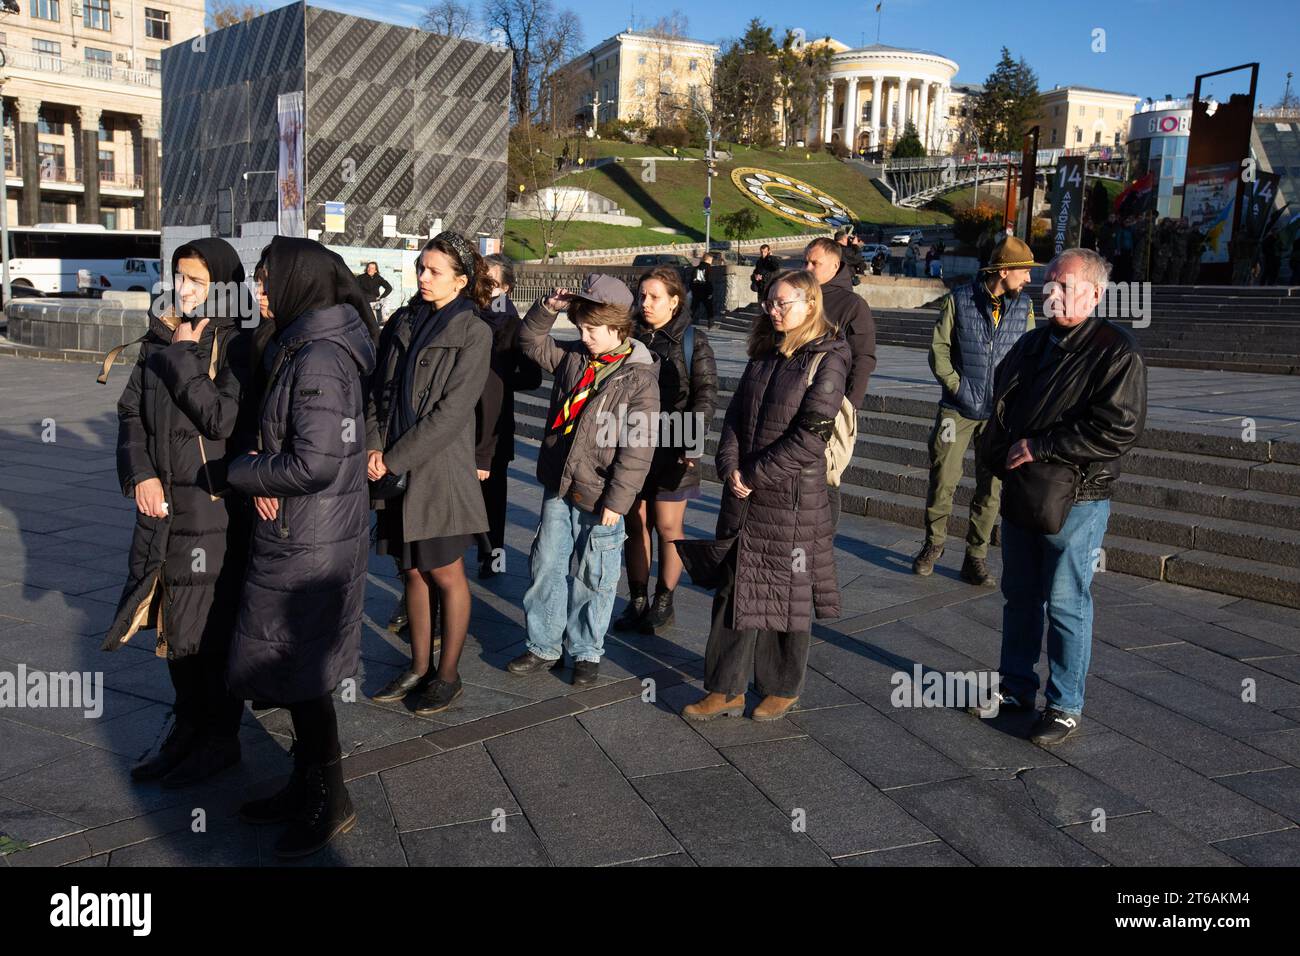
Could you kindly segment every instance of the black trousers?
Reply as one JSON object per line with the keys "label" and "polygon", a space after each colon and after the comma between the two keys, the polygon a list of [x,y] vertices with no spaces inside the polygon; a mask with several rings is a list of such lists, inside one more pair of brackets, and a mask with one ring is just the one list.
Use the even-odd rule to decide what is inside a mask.
{"label": "black trousers", "polygon": [[706,649],[705,676],[704,686],[707,692],[737,696],[745,693],[752,679],[756,690],[761,696],[797,697],[801,695],[805,681],[811,633],[751,629],[737,630],[729,626],[734,619],[734,599],[736,551],[733,547],[726,561],[724,582],[714,597],[711,628]]}
{"label": "black trousers", "polygon": [[168,670],[176,695],[174,710],[177,719],[195,726],[200,733],[212,736],[234,736],[238,734],[244,703],[228,691],[225,678],[227,658],[226,649],[204,646],[199,652],[180,659],[168,661]]}
{"label": "black trousers", "polygon": [[503,549],[506,522],[508,473],[509,462],[492,463],[489,478],[480,482],[481,489],[488,518],[489,528],[487,533],[476,535],[479,562],[491,560],[494,549]]}
{"label": "black trousers", "polygon": [[827,488],[830,505],[832,522],[832,529],[837,528],[841,513],[841,504],[840,487],[828,484]]}
{"label": "black trousers", "polygon": [[295,756],[300,756],[301,761],[309,765],[320,765],[329,763],[342,757],[336,714],[332,697],[328,695],[293,704],[288,707],[292,720],[296,741]]}

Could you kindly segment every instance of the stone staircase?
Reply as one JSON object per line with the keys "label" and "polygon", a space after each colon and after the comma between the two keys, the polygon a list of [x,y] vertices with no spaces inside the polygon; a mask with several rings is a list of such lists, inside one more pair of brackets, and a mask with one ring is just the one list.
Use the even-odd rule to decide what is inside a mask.
{"label": "stone staircase", "polygon": [[[1124,461],[1124,473],[1114,490],[1109,530],[1104,543],[1105,569],[1300,608],[1300,444],[1267,441],[1244,442],[1234,433],[1150,427]],[[842,485],[842,509],[847,513],[869,516],[915,528],[919,548],[928,480],[928,438],[937,409],[931,401],[869,394],[860,416],[856,452]],[[537,392],[517,394],[517,427],[520,438],[541,439],[550,384]],[[960,551],[967,524],[966,512],[974,490],[974,454],[968,451],[948,530],[955,539],[948,544]],[[718,409],[702,464],[705,478],[716,481],[712,463],[722,418],[738,379],[724,376]]]}
{"label": "stone staircase", "polygon": [[[1133,329],[1149,365],[1282,374],[1300,374],[1300,287],[1248,287],[1244,288],[1159,286],[1154,288],[1148,326]],[[873,308],[879,344],[928,349],[938,308],[900,309]],[[752,306],[721,317],[721,327],[746,333],[758,311]],[[1041,287],[1031,287],[1037,317],[1044,315]]]}

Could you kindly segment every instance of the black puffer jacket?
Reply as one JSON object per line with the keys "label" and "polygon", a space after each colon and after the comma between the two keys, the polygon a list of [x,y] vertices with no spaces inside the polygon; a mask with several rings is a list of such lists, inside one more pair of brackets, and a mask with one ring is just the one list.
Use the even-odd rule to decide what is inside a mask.
{"label": "black puffer jacket", "polygon": [[[285,705],[326,695],[357,669],[363,615],[369,527],[363,383],[375,366],[375,346],[366,326],[351,304],[335,304],[309,310],[286,322],[278,318],[294,311],[277,309],[277,286],[289,273],[289,262],[272,253],[269,277],[271,304],[280,328],[269,352],[270,384],[261,409],[261,453],[236,459],[230,466],[229,483],[246,495],[278,498],[280,510],[275,521],[258,520],[229,663],[229,688],[240,696]],[[299,281],[311,281],[309,268]]]}
{"label": "black puffer jacket", "polygon": [[1022,438],[1029,438],[1031,453],[1036,461],[1074,464],[1082,470],[1082,483],[1076,500],[1108,499],[1113,482],[1120,476],[1119,458],[1138,441],[1144,428],[1147,405],[1146,368],[1131,332],[1095,315],[1062,335],[1054,347],[1051,336],[1058,329],[1049,322],[1024,334],[1000,364],[996,374],[992,417],[979,442],[977,452],[993,474],[1004,478],[1006,458],[1011,445]]}
{"label": "black puffer jacket", "polygon": [[[203,239],[179,247],[171,263],[174,277],[178,258],[196,253],[207,263],[213,286],[203,311],[209,323],[198,343],[171,342],[178,319],[173,308],[163,316],[153,314],[136,363],[119,402],[118,473],[124,495],[132,497],[138,484],[152,477],[161,480],[169,516],[160,520],[138,513],[128,563],[128,579],[103,647],[111,651],[142,629],[156,629],[156,652],[173,660],[186,657],[215,641],[225,646],[232,631],[252,521],[249,502],[226,491],[226,459],[236,444],[237,423],[248,380],[250,334],[238,322],[239,300],[229,294],[245,278],[236,251],[221,239]],[[214,346],[216,350],[215,377],[209,377]]]}
{"label": "black puffer jacket", "polygon": [[832,279],[821,286],[824,312],[840,336],[848,342],[852,356],[848,379],[846,394],[854,408],[860,408],[868,388],[869,378],[876,366],[876,331],[873,317],[867,301],[854,291],[851,268],[845,261]]}
{"label": "black puffer jacket", "polygon": [[[809,632],[813,618],[839,616],[840,600],[833,554],[834,534],[826,480],[825,439],[799,424],[802,419],[833,419],[841,406],[851,353],[845,341],[828,335],[803,347],[788,359],[777,352],[750,360],[729,406],[718,447],[716,472],[724,485],[736,469],[752,492],[744,501],[724,491],[716,533],[718,540],[739,536],[735,588],[734,628]],[[816,352],[824,353],[811,388],[807,384],[808,365]]]}
{"label": "black puffer jacket", "polygon": [[[661,412],[679,413],[679,424],[668,430],[661,429],[646,487],[670,490],[682,490],[699,486],[698,457],[702,455],[706,437],[712,425],[718,394],[718,375],[713,350],[703,329],[694,328],[691,370],[686,367],[685,334],[692,325],[688,309],[684,307],[660,329],[651,328],[640,315],[633,336],[658,357]],[[687,457],[690,467],[680,463],[686,451],[695,451],[695,458]]]}

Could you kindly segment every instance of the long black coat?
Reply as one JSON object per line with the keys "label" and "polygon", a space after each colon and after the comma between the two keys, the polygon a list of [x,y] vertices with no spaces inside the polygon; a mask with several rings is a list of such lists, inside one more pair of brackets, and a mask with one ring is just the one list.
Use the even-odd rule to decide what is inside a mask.
{"label": "long black coat", "polygon": [[492,331],[492,349],[488,377],[475,413],[476,436],[475,455],[477,469],[490,470],[506,467],[515,456],[515,392],[540,388],[543,380],[541,368],[524,356],[519,343],[521,317],[508,295],[503,294],[479,313]]}
{"label": "long black coat", "polygon": [[[171,343],[178,320],[173,310],[152,317],[138,357],[118,404],[117,465],[123,494],[132,497],[138,484],[153,477],[161,480],[169,515],[159,520],[138,512],[128,561],[128,578],[104,643],[106,651],[118,648],[140,630],[155,629],[157,655],[180,660],[216,642],[222,649],[229,640],[240,590],[251,525],[250,503],[229,492],[225,479],[226,461],[246,439],[236,437],[249,374],[250,333],[240,327],[234,302],[216,308],[216,290],[209,299],[209,323],[198,343]],[[203,240],[176,250],[199,248],[207,262],[213,283],[240,283],[244,276],[234,250],[220,240]],[[209,378],[214,343],[217,350],[215,378]]]}
{"label": "long black coat", "polygon": [[[808,344],[788,359],[777,352],[750,360],[728,408],[716,456],[718,478],[725,483],[736,469],[752,492],[744,501],[724,490],[717,528],[717,539],[738,538],[733,628],[810,632],[812,619],[839,616],[840,600],[833,555],[834,534],[826,481],[825,440],[800,424],[800,419],[833,419],[842,404],[851,355],[845,340],[828,336]],[[824,353],[811,388],[807,383],[808,365],[816,352]]]}
{"label": "long black coat", "polygon": [[718,375],[713,350],[703,329],[695,328],[691,369],[687,370],[683,336],[692,323],[689,310],[683,307],[679,313],[661,328],[655,329],[639,318],[633,335],[659,358],[660,410],[665,412],[700,416],[688,427],[695,428],[697,423],[701,430],[688,435],[684,422],[675,435],[661,430],[645,489],[683,490],[698,486],[700,481],[698,466],[683,469],[679,462],[685,451],[684,438],[694,438],[698,443],[698,449],[702,454],[705,438],[712,426],[718,393]]}
{"label": "long black coat", "polygon": [[367,568],[369,513],[366,467],[363,383],[375,366],[375,347],[369,332],[353,305],[337,304],[304,313],[281,329],[267,357],[271,363],[270,383],[261,411],[261,453],[236,459],[230,464],[229,483],[246,495],[279,498],[278,518],[257,521],[229,662],[229,688],[239,696],[285,705],[323,696],[357,670]]}

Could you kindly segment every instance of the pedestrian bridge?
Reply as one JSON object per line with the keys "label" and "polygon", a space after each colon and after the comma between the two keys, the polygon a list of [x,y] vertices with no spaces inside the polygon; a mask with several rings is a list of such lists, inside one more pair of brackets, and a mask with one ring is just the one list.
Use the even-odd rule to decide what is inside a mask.
{"label": "pedestrian bridge", "polygon": [[[894,159],[888,158],[879,166],[876,178],[893,205],[912,208],[921,206],[944,193],[976,184],[1004,181],[1009,163],[1019,167],[1022,158],[1020,153],[972,153],[962,155],[932,156]],[[1087,150],[1039,149],[1037,156],[1037,169],[1043,186],[1063,156],[1084,156],[1087,177],[1123,180],[1127,158],[1122,148],[1092,147]]]}

